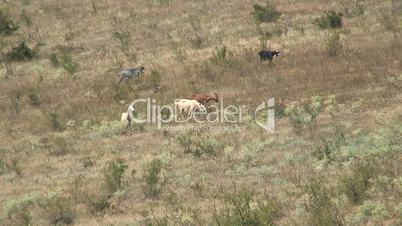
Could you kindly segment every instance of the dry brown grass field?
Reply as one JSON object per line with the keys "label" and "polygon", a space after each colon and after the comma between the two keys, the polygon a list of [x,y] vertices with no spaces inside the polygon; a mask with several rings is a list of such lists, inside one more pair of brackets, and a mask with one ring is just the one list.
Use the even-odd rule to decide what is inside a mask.
{"label": "dry brown grass field", "polygon": [[[0,8],[0,225],[217,225],[221,226],[294,225],[330,226],[335,225],[402,225],[402,0],[335,0],[275,1],[226,0],[1,0]],[[155,123],[124,125],[120,122],[121,113],[127,111],[127,104],[138,98],[155,98],[158,104],[172,105],[174,100],[196,93],[212,94],[215,90],[226,105],[244,105],[250,110],[272,97],[276,100],[275,133],[269,133],[255,123],[264,116],[246,113],[242,121],[234,125],[230,123],[200,124],[193,121],[183,124],[194,129],[180,129],[178,124],[170,123],[159,128]],[[322,28],[313,22],[331,10],[342,13],[342,26],[337,28]],[[145,66],[145,73],[138,78],[117,84],[117,74],[122,68]],[[257,53],[262,49],[280,49],[281,55],[272,62],[261,62]],[[269,15],[279,12],[279,16],[269,21],[257,20],[255,3],[267,10]],[[12,57],[13,50],[22,42],[26,44],[28,57],[21,60]],[[145,108],[142,104],[136,110],[141,117],[145,115]],[[228,127],[241,130],[226,131]],[[209,125],[210,130],[200,130]]]}

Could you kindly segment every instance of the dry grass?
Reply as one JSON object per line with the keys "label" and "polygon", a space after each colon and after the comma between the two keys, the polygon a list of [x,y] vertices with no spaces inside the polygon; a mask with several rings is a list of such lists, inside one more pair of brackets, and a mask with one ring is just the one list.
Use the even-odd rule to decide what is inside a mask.
{"label": "dry grass", "polygon": [[[273,1],[282,15],[277,22],[257,24],[252,14],[254,1],[236,0],[232,1],[212,0],[195,1],[173,0],[143,0],[41,1],[20,0],[0,2],[0,9],[20,25],[20,29],[10,36],[0,36],[0,51],[2,55],[24,40],[32,48],[40,43],[38,57],[31,61],[4,63],[0,71],[0,195],[0,225],[21,225],[28,221],[35,225],[71,223],[78,225],[155,225],[166,222],[170,225],[216,225],[216,211],[233,210],[230,203],[224,201],[228,194],[241,196],[245,190],[252,195],[250,202],[256,216],[250,223],[269,218],[276,225],[327,225],[339,223],[343,225],[398,225],[401,221],[401,182],[402,170],[398,161],[402,160],[400,137],[401,131],[402,43],[400,39],[401,24],[400,1],[364,1],[362,9],[356,1],[336,1],[330,4],[324,0],[292,1]],[[298,136],[288,117],[278,120],[276,134],[268,134],[251,122],[244,122],[245,131],[228,133],[222,132],[193,134],[194,137],[209,137],[207,145],[215,154],[186,155],[176,133],[158,130],[155,125],[125,129],[116,121],[128,102],[136,98],[152,97],[164,104],[171,104],[173,100],[194,93],[210,93],[214,91],[223,97],[225,104],[246,105],[252,109],[268,98],[304,102],[314,96],[336,95],[336,114],[331,116],[325,110],[319,115],[310,130],[306,125]],[[328,38],[333,31],[320,30],[311,21],[331,9],[344,12],[343,27],[338,30],[341,46],[335,57],[328,56]],[[116,192],[105,192],[104,169],[112,159],[123,159],[127,167]],[[259,62],[258,54],[262,32],[269,32],[275,29],[281,31],[266,41],[268,48],[279,48],[283,54],[271,64]],[[354,184],[342,184],[349,177],[353,178],[361,165],[369,166],[369,183],[357,189],[363,199],[357,203],[349,202],[347,195],[354,194]],[[116,86],[116,74],[122,67],[144,65],[147,72],[140,79]],[[149,166],[154,158],[160,161],[158,195],[152,198],[143,190],[149,182]],[[331,142],[341,139],[335,132],[339,123],[346,136],[346,144],[331,146]],[[215,50],[224,46],[229,49],[225,59],[214,60]],[[273,206],[255,204],[268,196],[277,201]],[[53,192],[63,206],[54,206],[48,192]],[[261,207],[274,209],[269,216],[255,209]],[[150,76],[152,70],[160,72],[160,83]],[[324,158],[319,157],[326,145],[330,147]],[[60,61],[58,66],[51,62],[52,54]],[[76,64],[76,72],[65,70]],[[23,203],[11,209],[12,203]],[[71,60],[63,60],[65,55],[71,56]],[[218,219],[227,219],[221,214]]]}

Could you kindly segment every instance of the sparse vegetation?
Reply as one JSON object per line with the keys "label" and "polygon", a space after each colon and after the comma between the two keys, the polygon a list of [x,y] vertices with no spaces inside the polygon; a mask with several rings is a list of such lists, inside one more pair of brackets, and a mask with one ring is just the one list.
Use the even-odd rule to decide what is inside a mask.
{"label": "sparse vegetation", "polygon": [[79,64],[73,60],[73,59],[71,55],[66,53],[66,54],[63,55],[61,59],[61,64],[62,66],[70,75],[74,75],[78,70]]}
{"label": "sparse vegetation", "polygon": [[228,48],[225,46],[219,48],[215,48],[215,52],[213,54],[214,59],[217,63],[218,62],[224,61],[228,54]]}
{"label": "sparse vegetation", "polygon": [[149,84],[150,88],[156,91],[160,89],[161,87],[161,81],[162,77],[160,72],[156,70],[151,70],[151,76],[150,74]]}
{"label": "sparse vegetation", "polygon": [[49,115],[51,125],[54,130],[62,131],[63,129],[62,125],[60,121],[59,116],[56,112],[51,112]]}
{"label": "sparse vegetation", "polygon": [[18,45],[17,46],[12,48],[6,55],[6,59],[9,61],[24,61],[31,60],[34,58],[35,54],[33,50],[29,47],[26,45],[25,40]]}
{"label": "sparse vegetation", "polygon": [[7,15],[2,11],[4,10],[0,10],[0,35],[10,35],[12,34],[19,29],[19,27],[13,20],[9,19]]}
{"label": "sparse vegetation", "polygon": [[280,17],[281,13],[279,12],[271,1],[267,1],[266,5],[264,6],[257,4],[253,5],[254,13],[254,18],[255,18],[257,22],[275,22]]}
{"label": "sparse vegetation", "polygon": [[313,20],[313,24],[314,24],[320,28],[323,29],[330,29],[341,28],[342,26],[342,20],[343,14],[339,12],[335,12],[334,10],[329,10],[331,11],[324,12],[326,13],[322,16]]}
{"label": "sparse vegetation", "polygon": [[144,192],[147,197],[152,198],[156,198],[159,196],[163,189],[167,181],[166,180],[161,174],[162,172],[162,161],[159,159],[153,159],[149,164],[146,169],[146,171],[144,177],[145,184],[144,187]]}
{"label": "sparse vegetation", "polygon": [[214,217],[214,225],[229,226],[255,225],[268,226],[275,225],[274,223],[276,218],[280,216],[280,209],[278,201],[274,199],[267,196],[260,199],[253,196],[251,192],[243,191],[238,193],[232,194],[226,197],[226,207],[219,211]]}
{"label": "sparse vegetation", "polygon": [[39,91],[37,89],[33,88],[32,88],[28,90],[28,96],[32,105],[37,106],[41,105],[40,104],[40,100]]}
{"label": "sparse vegetation", "polygon": [[341,39],[340,38],[340,34],[336,32],[334,32],[330,34],[327,40],[326,46],[327,50],[327,54],[332,57],[333,57],[337,56],[340,51],[342,47]]}

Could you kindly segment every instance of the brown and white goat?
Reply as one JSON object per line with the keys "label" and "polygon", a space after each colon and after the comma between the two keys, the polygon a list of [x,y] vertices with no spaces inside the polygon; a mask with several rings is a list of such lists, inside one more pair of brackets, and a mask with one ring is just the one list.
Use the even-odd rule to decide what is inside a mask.
{"label": "brown and white goat", "polygon": [[215,96],[212,96],[204,94],[194,94],[190,96],[185,98],[186,99],[195,100],[202,104],[202,105],[206,105],[209,104],[210,101],[219,102],[219,98],[216,92],[214,92]]}

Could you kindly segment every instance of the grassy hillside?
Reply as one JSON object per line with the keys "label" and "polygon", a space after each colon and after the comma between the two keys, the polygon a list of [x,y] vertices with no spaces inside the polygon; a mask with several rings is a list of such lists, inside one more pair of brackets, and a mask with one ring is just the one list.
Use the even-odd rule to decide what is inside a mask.
{"label": "grassy hillside", "polygon": [[[402,225],[402,38],[402,1],[312,0],[253,1],[247,0],[93,0],[89,1],[25,0],[2,0],[0,4],[0,159],[0,225],[281,225]],[[172,105],[175,99],[198,93],[212,94],[215,90],[226,105],[244,106],[249,110],[240,123],[199,124],[193,121],[186,123],[187,130],[171,122],[160,129],[153,123],[133,125],[127,128],[119,120],[131,101],[140,98],[155,98],[160,105]],[[276,126],[273,134],[259,127],[252,113],[257,106],[274,96],[276,103]],[[138,79],[116,84],[117,74],[122,68],[141,65],[145,66],[145,74]],[[263,49],[280,49],[281,55],[272,62],[260,62],[257,52]],[[135,108],[140,116],[145,116],[144,105]]]}

